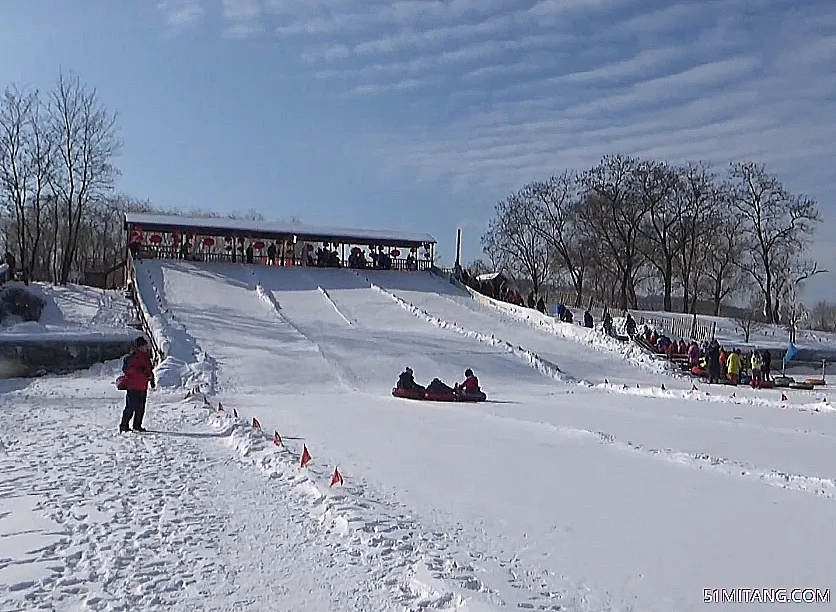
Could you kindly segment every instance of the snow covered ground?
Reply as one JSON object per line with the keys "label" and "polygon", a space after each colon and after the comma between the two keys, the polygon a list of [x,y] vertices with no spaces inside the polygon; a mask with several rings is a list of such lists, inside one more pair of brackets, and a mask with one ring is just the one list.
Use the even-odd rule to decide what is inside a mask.
{"label": "snow covered ground", "polygon": [[0,330],[0,340],[4,339],[16,341],[29,340],[39,340],[122,339],[127,336],[137,336],[137,331],[129,326],[135,321],[132,303],[118,291],[110,291],[79,285],[55,286],[44,283],[32,283],[28,286],[18,282],[6,284],[7,287],[18,286],[44,300],[45,306],[39,321],[23,322],[9,319]]}
{"label": "snow covered ground", "polygon": [[[833,506],[836,500],[836,416],[823,391],[778,394],[731,388],[698,388],[638,354],[581,329],[553,328],[475,303],[429,274],[290,269],[148,261],[137,268],[138,285],[159,342],[166,345],[165,389],[151,394],[146,436],[115,435],[121,398],[113,386],[113,366],[82,375],[9,383],[0,400],[0,609],[188,610],[578,610],[685,611],[706,609],[703,588],[828,588],[836,569]],[[423,381],[437,375],[451,384],[472,366],[491,401],[470,406],[393,399],[388,392],[405,364]],[[314,458],[307,468],[298,468],[303,443]],[[184,399],[186,390],[197,384],[209,395]],[[346,483],[328,487],[337,464]],[[273,431],[281,434],[284,446],[273,445]],[[263,429],[249,427],[255,416]]]}

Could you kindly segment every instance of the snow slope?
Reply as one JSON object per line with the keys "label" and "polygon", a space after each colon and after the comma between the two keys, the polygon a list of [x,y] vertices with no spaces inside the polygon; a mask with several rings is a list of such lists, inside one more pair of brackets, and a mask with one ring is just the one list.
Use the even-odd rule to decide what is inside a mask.
{"label": "snow slope", "polygon": [[531,351],[555,364],[570,378],[580,381],[600,382],[606,379],[614,383],[658,384],[660,373],[666,371],[666,364],[651,360],[632,345],[623,346],[615,341],[606,339],[598,332],[575,325],[556,323],[547,326],[537,324],[538,319],[552,320],[532,312],[532,321],[524,321],[510,312],[481,306],[467,293],[429,273],[413,273],[409,274],[387,271],[363,271],[363,275],[368,281],[432,315],[446,321],[451,321],[468,330],[495,336]]}
{"label": "snow slope", "polygon": [[[165,288],[165,305],[217,364],[217,400],[246,419],[257,416],[265,429],[306,441],[323,476],[338,463],[346,481],[345,511],[326,501],[323,511],[349,539],[379,519],[398,535],[393,559],[411,575],[435,579],[436,608],[463,600],[469,607],[589,610],[702,610],[702,589],[751,585],[825,588],[834,570],[832,512],[836,491],[833,443],[836,431],[832,408],[820,395],[793,393],[788,403],[720,392],[661,391],[648,370],[584,348],[579,367],[565,339],[470,308],[445,295],[423,295],[419,287],[395,286],[399,279],[376,280],[389,287],[380,292],[352,271],[248,268],[164,263],[159,269]],[[458,406],[391,399],[387,392],[405,362],[412,364],[420,378],[437,374],[450,381],[468,364],[476,369],[494,403]],[[596,363],[630,382],[647,381],[648,388],[580,385],[535,368],[502,343],[493,344],[477,334],[484,329],[508,341],[542,342],[569,372]],[[237,448],[258,467],[282,465],[282,452],[270,453],[269,440],[232,434]]]}

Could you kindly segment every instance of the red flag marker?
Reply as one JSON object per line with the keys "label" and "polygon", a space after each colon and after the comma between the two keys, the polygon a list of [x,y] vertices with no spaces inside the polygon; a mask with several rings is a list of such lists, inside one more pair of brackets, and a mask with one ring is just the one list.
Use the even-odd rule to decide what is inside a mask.
{"label": "red flag marker", "polygon": [[733,392],[732,396],[730,397],[735,398],[736,396],[736,392]]}
{"label": "red flag marker", "polygon": [[639,385],[637,382],[636,387],[637,389],[641,387]]}
{"label": "red flag marker", "polygon": [[343,478],[337,466],[332,476],[329,487],[333,487],[336,484],[343,485],[344,483]]}
{"label": "red flag marker", "polygon": [[698,389],[696,385],[694,384],[692,384],[692,391],[698,391]]}
{"label": "red flag marker", "polygon": [[238,410],[234,408],[233,411],[234,416],[236,419],[240,417],[239,416],[237,411]]}
{"label": "red flag marker", "polygon": [[661,390],[664,391],[666,390],[666,388],[663,382],[661,385]]}
{"label": "red flag marker", "polygon": [[303,445],[303,451],[301,456],[300,465],[301,468],[305,468],[312,458],[306,446],[307,445]]}
{"label": "red flag marker", "polygon": [[218,411],[221,412],[225,412],[225,411],[221,402],[219,402]]}
{"label": "red flag marker", "polygon": [[278,431],[274,431],[274,436],[273,441],[276,446],[283,446],[283,442],[281,437]]}
{"label": "red flag marker", "polygon": [[786,395],[782,392],[781,397],[781,401],[787,401],[788,399]]}
{"label": "red flag marker", "polygon": [[605,378],[604,383],[605,384],[609,384],[608,379]]}
{"label": "red flag marker", "polygon": [[252,428],[255,429],[261,429],[261,425],[257,418],[253,417],[252,422]]}

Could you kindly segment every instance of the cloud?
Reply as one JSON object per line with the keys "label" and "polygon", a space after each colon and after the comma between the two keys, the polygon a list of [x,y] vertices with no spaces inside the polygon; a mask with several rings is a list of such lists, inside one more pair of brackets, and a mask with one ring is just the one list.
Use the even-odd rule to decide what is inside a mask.
{"label": "cloud", "polygon": [[[707,2],[644,0],[258,0],[223,0],[223,14],[228,33],[268,32],[301,75],[315,79],[346,110],[374,111],[379,130],[357,143],[380,155],[381,174],[402,176],[404,180],[431,183],[457,193],[463,206],[481,206],[528,181],[567,168],[587,168],[608,153],[625,153],[678,161],[701,158],[721,165],[739,158],[767,162],[793,191],[807,191],[822,201],[826,216],[836,214],[828,200],[836,185],[829,163],[836,152],[836,9],[829,0],[716,0]],[[460,216],[480,216],[469,209]]]}
{"label": "cloud", "polygon": [[199,21],[203,15],[204,11],[199,0],[163,0],[156,5],[163,15],[166,23],[169,27],[178,28],[189,26]]}
{"label": "cloud", "polygon": [[265,31],[262,23],[263,9],[263,0],[222,0],[222,15],[226,22],[225,35],[237,38],[248,38]]}

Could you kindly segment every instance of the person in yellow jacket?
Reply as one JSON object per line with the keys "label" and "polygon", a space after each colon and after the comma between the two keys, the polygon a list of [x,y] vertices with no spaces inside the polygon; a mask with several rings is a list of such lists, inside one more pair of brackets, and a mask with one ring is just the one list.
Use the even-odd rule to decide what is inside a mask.
{"label": "person in yellow jacket", "polygon": [[729,382],[734,385],[738,384],[739,377],[741,366],[741,358],[739,349],[736,349],[728,355],[726,362]]}
{"label": "person in yellow jacket", "polygon": [[751,358],[752,387],[760,389],[762,381],[762,375],[761,371],[762,365],[762,360],[759,351],[753,351]]}

